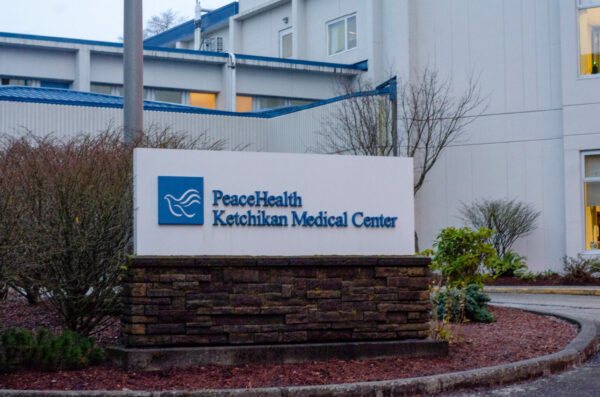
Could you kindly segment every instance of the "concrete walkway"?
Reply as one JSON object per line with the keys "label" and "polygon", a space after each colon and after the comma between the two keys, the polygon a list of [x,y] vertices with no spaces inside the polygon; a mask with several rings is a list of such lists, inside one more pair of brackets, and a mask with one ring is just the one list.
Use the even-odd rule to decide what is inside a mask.
{"label": "concrete walkway", "polygon": [[541,294],[509,293],[488,293],[492,300],[492,304],[501,306],[521,308],[535,310],[541,310],[553,313],[570,315],[594,321],[600,331],[600,296],[586,295]]}
{"label": "concrete walkway", "polygon": [[486,286],[483,292],[490,293],[522,293],[545,294],[579,295],[591,295],[600,296],[600,286]]}
{"label": "concrete walkway", "polygon": [[[595,397],[600,396],[600,354],[596,356],[581,367],[555,375],[529,382],[498,388],[448,394],[448,396],[463,397],[481,397],[485,396],[510,397],[541,397],[560,396]],[[542,310],[558,314],[567,314],[578,317],[594,320],[600,333],[600,297],[595,294],[555,294],[546,292],[526,291],[535,293],[525,293],[521,287],[502,287],[510,293],[489,292],[490,296],[494,305],[535,310]],[[556,287],[554,292],[574,291],[583,289],[580,287]],[[550,287],[532,287],[541,290],[546,290]],[[600,290],[595,286],[584,290]]]}

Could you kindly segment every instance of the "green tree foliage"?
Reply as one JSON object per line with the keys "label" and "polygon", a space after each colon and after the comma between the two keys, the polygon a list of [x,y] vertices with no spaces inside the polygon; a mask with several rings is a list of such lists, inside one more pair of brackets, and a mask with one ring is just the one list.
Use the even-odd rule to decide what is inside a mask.
{"label": "green tree foliage", "polygon": [[483,228],[476,231],[465,228],[458,229],[450,227],[442,230],[433,244],[434,250],[428,250],[424,253],[432,256],[431,270],[439,271],[446,281],[446,286],[459,289],[464,288],[471,284],[483,285],[489,276],[485,273],[492,267],[497,258],[496,249],[488,242],[492,234],[491,230]]}

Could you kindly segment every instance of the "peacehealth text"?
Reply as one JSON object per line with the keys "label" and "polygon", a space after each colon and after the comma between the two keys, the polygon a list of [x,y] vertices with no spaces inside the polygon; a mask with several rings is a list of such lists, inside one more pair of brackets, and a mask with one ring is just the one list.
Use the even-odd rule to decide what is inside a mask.
{"label": "peacehealth text", "polygon": [[302,197],[296,192],[284,192],[275,196],[266,191],[256,191],[252,193],[240,195],[234,194],[225,194],[220,190],[213,190],[213,207],[261,207],[266,209],[251,209],[233,212],[222,209],[213,209],[213,226],[286,227],[290,226],[315,227],[329,227],[333,228],[348,227],[349,223],[356,227],[375,228],[395,228],[398,217],[381,214],[375,215],[357,211],[351,213],[344,211],[339,214],[331,215],[325,210],[314,213],[292,209],[288,215],[276,214],[269,214],[267,208],[302,208]]}

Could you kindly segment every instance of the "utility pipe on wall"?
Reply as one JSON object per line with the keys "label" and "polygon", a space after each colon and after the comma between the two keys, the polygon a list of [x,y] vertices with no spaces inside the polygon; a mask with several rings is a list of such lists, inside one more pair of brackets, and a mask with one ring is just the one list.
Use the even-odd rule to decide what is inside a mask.
{"label": "utility pipe on wall", "polygon": [[236,60],[235,53],[228,53],[229,58],[228,61],[228,65],[227,65],[231,72],[230,81],[230,89],[228,95],[228,110],[235,112],[236,110],[236,94],[237,96],[236,87]]}
{"label": "utility pipe on wall", "polygon": [[195,13],[194,24],[195,24],[194,37],[194,50],[198,51],[201,47],[202,38],[201,35],[201,20],[202,8],[199,0],[196,1]]}

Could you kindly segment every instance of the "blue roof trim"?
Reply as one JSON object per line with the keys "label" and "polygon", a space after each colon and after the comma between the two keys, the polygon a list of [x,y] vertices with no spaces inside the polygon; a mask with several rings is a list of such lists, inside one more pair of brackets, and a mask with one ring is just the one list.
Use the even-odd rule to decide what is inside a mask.
{"label": "blue roof trim", "polygon": [[368,70],[368,60],[364,60],[353,64],[346,64],[315,61],[297,59],[287,58],[282,58],[261,56],[244,54],[235,54],[237,59],[242,59],[263,61],[284,63],[293,64],[299,64],[311,66],[319,66],[335,68],[349,69],[365,71]]}
{"label": "blue roof trim", "polygon": [[144,45],[153,46],[159,47],[168,45],[187,38],[191,35],[192,37],[195,27],[194,20],[190,20],[158,34],[148,38],[143,41]]}
{"label": "blue roof trim", "polygon": [[[145,45],[161,47],[170,45],[182,40],[191,38],[194,34],[195,24],[194,20],[190,20],[156,35],[144,40]],[[203,15],[201,19],[201,31],[205,31],[220,25],[224,25],[229,19],[229,17],[237,14],[239,10],[239,6],[238,2],[233,2]]]}
{"label": "blue roof trim", "polygon": [[50,41],[69,43],[81,44],[88,45],[97,45],[115,47],[123,47],[123,43],[80,39],[69,38],[50,36],[37,35],[14,33],[4,32],[0,32],[0,37],[18,38],[35,40]]}
{"label": "blue roof trim", "polygon": [[236,1],[223,6],[203,15],[201,19],[201,30],[205,31],[222,24],[228,22],[230,17],[238,14],[239,10],[239,3]]}
{"label": "blue roof trim", "polygon": [[[63,89],[20,86],[0,86],[0,101],[22,102],[94,107],[123,108],[123,97]],[[392,89],[388,86],[384,88],[371,91],[353,93],[315,102],[306,105],[243,113],[225,111],[188,106],[156,101],[144,101],[144,110],[155,111],[232,116],[258,118],[271,118],[321,106],[353,97],[380,95],[390,95]]]}

